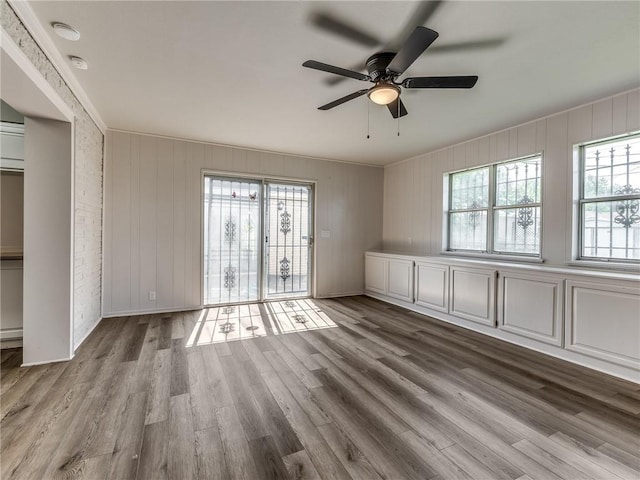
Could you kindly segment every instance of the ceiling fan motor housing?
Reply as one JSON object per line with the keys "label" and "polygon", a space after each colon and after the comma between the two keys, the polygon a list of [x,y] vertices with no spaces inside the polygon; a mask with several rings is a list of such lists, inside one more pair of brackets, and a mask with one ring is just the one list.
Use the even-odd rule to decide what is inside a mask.
{"label": "ceiling fan motor housing", "polygon": [[393,80],[393,77],[387,73],[387,67],[396,54],[393,52],[381,52],[373,55],[366,61],[366,67],[370,77],[373,81],[386,80]]}

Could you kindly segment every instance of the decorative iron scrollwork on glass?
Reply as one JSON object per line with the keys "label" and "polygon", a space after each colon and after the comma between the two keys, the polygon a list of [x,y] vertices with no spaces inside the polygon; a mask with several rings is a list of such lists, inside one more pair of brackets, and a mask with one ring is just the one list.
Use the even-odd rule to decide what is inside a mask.
{"label": "decorative iron scrollwork on glass", "polygon": [[[475,211],[470,211],[468,215],[468,221],[470,226],[475,230],[478,226],[480,223],[480,218],[481,212],[477,210],[473,210]],[[475,209],[479,208],[480,206],[479,202],[473,201],[470,206],[470,208]]]}
{"label": "decorative iron scrollwork on glass", "polygon": [[[517,225],[525,229],[530,226],[534,224],[533,215],[533,208],[529,207],[519,208],[517,211]],[[525,194],[518,202],[519,205],[527,205],[533,203],[533,200],[529,196]]]}
{"label": "decorative iron scrollwork on glass", "polygon": [[236,224],[233,218],[227,218],[225,222],[224,231],[224,239],[225,243],[230,244],[234,243],[236,239],[236,228],[237,230]]}
{"label": "decorative iron scrollwork on glass", "polygon": [[223,334],[228,334],[234,331],[235,327],[233,323],[227,322],[220,325],[220,332]]}
{"label": "decorative iron scrollwork on glass", "polygon": [[285,256],[281,261],[280,259],[280,277],[283,281],[283,282],[287,280],[290,276],[290,263],[289,259]]}
{"label": "decorative iron scrollwork on glass", "polygon": [[[634,224],[640,222],[640,201],[637,199],[630,199],[626,200],[621,200],[616,203],[615,208],[617,214],[614,219],[614,222],[621,225],[626,228],[630,228]],[[631,185],[626,185],[615,191],[615,195],[629,195],[640,194],[640,188],[635,188]]]}
{"label": "decorative iron scrollwork on glass", "polygon": [[231,289],[235,288],[236,280],[236,268],[230,265],[224,269],[224,288],[230,291]]}
{"label": "decorative iron scrollwork on glass", "polygon": [[295,306],[295,304],[291,301],[286,301],[285,300],[284,305],[289,308],[294,308]]}
{"label": "decorative iron scrollwork on glass", "polygon": [[292,318],[294,319],[296,323],[304,324],[307,322],[307,318],[303,315],[301,315],[297,314],[299,315],[294,315]]}
{"label": "decorative iron scrollwork on glass", "polygon": [[285,235],[291,231],[291,218],[290,214],[286,211],[285,211],[281,214],[280,227],[280,231]]}
{"label": "decorative iron scrollwork on glass", "polygon": [[285,205],[283,201],[280,201],[277,203],[277,207],[278,211],[282,211],[284,209]]}
{"label": "decorative iron scrollwork on glass", "polygon": [[[621,200],[616,203],[615,207],[617,215],[614,219],[614,222],[622,225],[626,228],[630,228],[635,223],[640,222],[640,217],[639,213],[640,209],[640,201],[637,199],[631,199],[629,200]],[[640,194],[640,188],[633,188],[633,186],[628,184],[615,191],[615,195],[627,195]]]}
{"label": "decorative iron scrollwork on glass", "polygon": [[222,313],[227,315],[231,314],[235,312],[235,307],[233,306],[227,306],[222,309]]}

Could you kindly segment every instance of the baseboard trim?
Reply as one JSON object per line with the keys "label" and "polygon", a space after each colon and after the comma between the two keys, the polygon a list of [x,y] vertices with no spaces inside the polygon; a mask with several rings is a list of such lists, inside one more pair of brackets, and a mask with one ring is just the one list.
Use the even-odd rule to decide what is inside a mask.
{"label": "baseboard trim", "polygon": [[433,319],[451,324],[484,335],[559,359],[593,370],[640,385],[640,372],[617,364],[607,364],[602,360],[596,359],[549,344],[539,342],[535,340],[521,337],[503,330],[482,325],[464,319],[460,319],[451,315],[436,311],[410,303],[394,299],[368,291],[365,295],[383,302],[402,307]]}
{"label": "baseboard trim", "polygon": [[6,349],[17,348],[22,348],[23,346],[23,342],[21,338],[19,339],[9,339],[0,341],[0,350]]}
{"label": "baseboard trim", "polygon": [[20,367],[27,367],[40,365],[44,365],[52,363],[56,363],[65,362],[72,360],[76,354],[72,355],[68,358],[55,359],[51,360],[36,362],[23,363]]}
{"label": "baseboard trim", "polygon": [[200,310],[205,307],[199,306],[186,306],[177,308],[165,309],[146,310],[127,312],[115,312],[107,314],[104,314],[102,318],[119,318],[123,317],[132,316],[152,314],[157,314],[170,313],[191,311]]}
{"label": "baseboard trim", "polygon": [[23,328],[14,328],[8,329],[0,330],[0,341],[9,340],[19,340],[23,338]]}
{"label": "baseboard trim", "polygon": [[345,297],[356,296],[365,295],[365,291],[356,291],[358,292],[353,292],[337,293],[322,295],[316,295],[315,299],[316,298],[320,299],[335,298]]}

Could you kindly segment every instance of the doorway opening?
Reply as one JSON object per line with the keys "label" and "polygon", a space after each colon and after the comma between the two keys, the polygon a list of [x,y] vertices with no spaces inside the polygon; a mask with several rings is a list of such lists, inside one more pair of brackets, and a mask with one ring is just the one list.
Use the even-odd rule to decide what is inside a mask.
{"label": "doorway opening", "polygon": [[203,244],[204,305],[221,305],[310,296],[313,240],[313,184],[258,179],[236,178],[204,175]]}

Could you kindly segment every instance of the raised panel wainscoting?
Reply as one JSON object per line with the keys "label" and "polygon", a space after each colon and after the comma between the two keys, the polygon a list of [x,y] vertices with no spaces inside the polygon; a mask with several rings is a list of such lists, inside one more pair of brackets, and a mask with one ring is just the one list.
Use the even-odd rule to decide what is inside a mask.
{"label": "raised panel wainscoting", "polygon": [[567,349],[636,369],[640,361],[640,302],[637,285],[613,285],[602,282],[571,281],[567,281],[566,288],[567,292],[566,329]]}
{"label": "raised panel wainscoting", "polygon": [[561,347],[563,343],[563,332],[561,327],[563,315],[563,296],[562,279],[557,277],[507,272],[500,277],[498,298],[500,298],[498,313],[500,328],[522,336]]}
{"label": "raised panel wainscoting", "polygon": [[[461,259],[447,256],[424,257],[394,252],[366,252],[366,293],[370,296],[423,314],[585,366],[640,383],[640,276],[633,274],[596,271],[582,268],[563,268],[502,262],[489,263],[484,261]],[[413,284],[404,297],[397,295],[397,290],[391,290],[388,283],[391,278],[386,272],[391,264],[396,265],[393,280],[395,286]],[[383,285],[384,289],[375,289],[375,285]],[[405,279],[398,277],[404,271]],[[406,268],[409,262],[414,268]]]}
{"label": "raised panel wainscoting", "polygon": [[450,296],[450,314],[489,326],[495,326],[495,286],[496,270],[472,268],[461,266],[450,266],[451,277]]}

